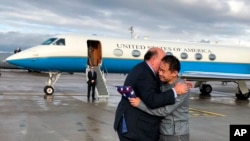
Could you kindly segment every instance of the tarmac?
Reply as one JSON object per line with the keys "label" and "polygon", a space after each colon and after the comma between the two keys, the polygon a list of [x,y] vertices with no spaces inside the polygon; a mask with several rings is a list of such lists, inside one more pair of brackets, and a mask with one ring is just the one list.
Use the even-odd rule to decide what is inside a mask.
{"label": "tarmac", "polygon": [[[53,96],[47,96],[42,92],[49,75],[42,73],[32,73],[22,70],[1,70],[0,83],[0,141],[89,141],[119,141],[118,137],[113,128],[114,117],[116,108],[119,102],[121,97],[116,91],[115,86],[122,85],[126,75],[122,74],[107,74],[106,77],[107,84],[110,94],[109,98],[100,98],[99,100],[87,102],[87,90],[86,77],[84,73],[68,74],[62,74],[55,86],[55,92]],[[226,85],[221,85],[221,82],[211,82],[213,90],[210,96],[201,96],[199,90],[195,88],[191,90],[190,105],[190,141],[229,141],[229,128],[231,124],[239,124],[250,125],[249,117],[250,113],[250,104],[249,100],[236,100],[235,93],[237,85],[233,83],[229,83]]]}

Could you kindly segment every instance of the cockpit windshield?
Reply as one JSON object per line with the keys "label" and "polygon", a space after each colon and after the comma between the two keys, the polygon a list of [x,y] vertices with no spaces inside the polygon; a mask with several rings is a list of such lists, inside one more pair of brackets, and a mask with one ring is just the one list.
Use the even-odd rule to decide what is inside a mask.
{"label": "cockpit windshield", "polygon": [[55,41],[56,40],[58,39],[56,38],[51,38],[42,43],[42,45],[49,45]]}
{"label": "cockpit windshield", "polygon": [[65,39],[61,38],[57,40],[54,44],[55,45],[63,45],[64,47],[65,43]]}
{"label": "cockpit windshield", "polygon": [[65,46],[65,39],[63,38],[58,38],[60,39],[56,38],[51,38],[42,43],[42,45],[51,45],[51,44],[55,45],[59,45],[62,46],[60,45]]}

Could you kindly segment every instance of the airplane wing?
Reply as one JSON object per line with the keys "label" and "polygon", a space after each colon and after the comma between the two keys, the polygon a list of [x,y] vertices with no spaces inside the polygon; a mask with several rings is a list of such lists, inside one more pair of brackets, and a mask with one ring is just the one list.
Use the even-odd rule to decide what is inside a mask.
{"label": "airplane wing", "polygon": [[250,74],[243,74],[227,73],[210,72],[206,72],[190,71],[186,71],[188,72],[184,72],[180,73],[180,77],[185,78],[188,80],[195,81],[227,81],[244,80],[250,80]]}

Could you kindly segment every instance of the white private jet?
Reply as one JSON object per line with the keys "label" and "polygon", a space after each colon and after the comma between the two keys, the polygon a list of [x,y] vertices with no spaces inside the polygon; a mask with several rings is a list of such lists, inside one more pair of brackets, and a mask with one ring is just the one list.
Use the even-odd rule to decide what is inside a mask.
{"label": "white private jet", "polygon": [[[21,52],[13,55],[6,59],[8,63],[32,70],[49,72],[49,79],[44,89],[44,92],[49,95],[53,94],[54,90],[53,86],[62,72],[67,72],[71,73],[76,72],[83,72],[91,65],[95,66],[95,68],[101,75],[103,71],[109,73],[127,73],[137,64],[143,60],[143,57],[147,50],[152,47],[158,47],[163,49],[167,55],[172,54],[179,58],[182,67],[181,69],[180,76],[192,81],[197,81],[195,86],[200,88],[200,92],[207,94],[211,93],[212,89],[211,85],[207,84],[207,81],[232,81],[238,83],[238,90],[236,93],[236,97],[240,99],[248,99],[250,95],[248,88],[245,81],[250,80],[250,48],[237,46],[229,46],[213,44],[195,43],[186,42],[154,41],[134,39],[122,39],[93,36],[71,35],[58,35],[50,38],[40,45],[24,50]],[[105,91],[99,88],[101,93]]]}

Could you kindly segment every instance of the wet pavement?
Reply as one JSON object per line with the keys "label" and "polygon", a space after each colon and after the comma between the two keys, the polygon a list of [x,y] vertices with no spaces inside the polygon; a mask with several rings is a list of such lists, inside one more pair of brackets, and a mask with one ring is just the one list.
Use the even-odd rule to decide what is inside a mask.
{"label": "wet pavement", "polygon": [[[88,102],[86,97],[87,87],[85,74],[62,74],[55,86],[55,91],[54,95],[45,97],[43,91],[47,78],[47,74],[33,73],[29,73],[25,71],[15,70],[2,70],[0,78],[0,141],[47,141],[51,140],[56,141],[118,141],[118,137],[113,129],[114,116],[116,107],[120,99],[120,95],[115,90],[115,85],[122,85],[125,77],[123,74],[108,74],[106,78],[110,96],[108,99],[102,98],[96,101],[92,101]],[[249,115],[250,117],[250,103],[248,99],[244,101],[235,99],[234,91],[236,91],[236,84],[230,83],[223,87],[220,82],[211,82],[214,92],[209,96],[199,96],[199,89],[193,89],[190,101],[190,141],[229,141],[229,124],[250,124]]]}

